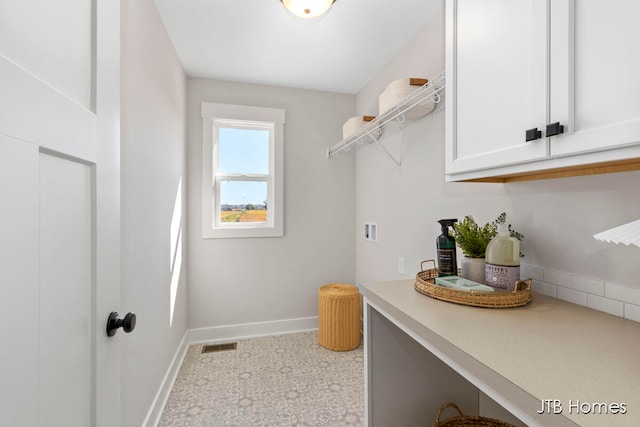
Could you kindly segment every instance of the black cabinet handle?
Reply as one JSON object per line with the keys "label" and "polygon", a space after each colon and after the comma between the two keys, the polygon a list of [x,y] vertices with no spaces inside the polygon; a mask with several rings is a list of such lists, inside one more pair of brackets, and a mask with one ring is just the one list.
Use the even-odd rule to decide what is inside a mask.
{"label": "black cabinet handle", "polygon": [[130,333],[135,329],[136,323],[136,317],[135,313],[127,313],[124,318],[118,318],[118,312],[112,312],[108,318],[106,329],[107,334],[110,338],[116,334],[118,328],[122,327],[125,333]]}
{"label": "black cabinet handle", "polygon": [[553,136],[564,133],[564,126],[562,125],[558,122],[555,123],[549,124],[548,124],[546,128],[546,133],[547,137]]}
{"label": "black cabinet handle", "polygon": [[537,129],[538,128],[534,128],[526,131],[526,137],[525,141],[530,141],[534,140],[539,139],[542,137],[542,132]]}

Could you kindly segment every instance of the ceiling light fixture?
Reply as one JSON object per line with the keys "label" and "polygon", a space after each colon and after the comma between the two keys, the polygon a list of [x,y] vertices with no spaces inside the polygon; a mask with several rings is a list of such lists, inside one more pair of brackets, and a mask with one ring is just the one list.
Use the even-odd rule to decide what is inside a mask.
{"label": "ceiling light fixture", "polygon": [[280,0],[283,5],[289,12],[298,17],[306,19],[316,18],[326,13],[335,1],[336,0]]}

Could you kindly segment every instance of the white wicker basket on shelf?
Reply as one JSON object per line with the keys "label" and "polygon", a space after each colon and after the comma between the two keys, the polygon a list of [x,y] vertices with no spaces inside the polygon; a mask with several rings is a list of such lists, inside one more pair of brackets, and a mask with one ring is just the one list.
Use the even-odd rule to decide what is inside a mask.
{"label": "white wicker basket on shelf", "polygon": [[[346,139],[355,133],[361,128],[371,121],[375,119],[375,116],[356,116],[352,117],[345,122],[343,126],[343,139]],[[378,127],[370,133],[375,139],[379,138],[382,132],[380,128]]]}
{"label": "white wicker basket on shelf", "polygon": [[[408,96],[420,87],[428,83],[428,79],[418,78],[405,78],[392,81],[386,88],[379,97],[379,114],[383,113],[397,104],[404,98]],[[429,98],[408,113],[406,119],[415,120],[424,116],[432,111],[436,107],[433,98]]]}

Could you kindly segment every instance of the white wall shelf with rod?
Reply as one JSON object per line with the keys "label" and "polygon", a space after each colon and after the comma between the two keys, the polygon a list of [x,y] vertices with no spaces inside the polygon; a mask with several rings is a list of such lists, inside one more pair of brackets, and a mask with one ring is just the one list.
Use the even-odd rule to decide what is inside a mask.
{"label": "white wall shelf with rod", "polygon": [[[401,162],[397,159],[381,144],[380,140],[393,134],[402,128],[405,123],[421,118],[430,116],[439,112],[444,108],[443,104],[445,84],[445,72],[443,71],[432,80],[417,89],[393,106],[359,129],[354,133],[331,147],[327,149],[327,157],[332,158],[343,152],[348,152],[352,147],[366,143],[376,143],[391,160],[399,166]],[[420,114],[421,109],[428,108],[429,104],[434,104],[434,108],[425,115]],[[393,124],[400,124],[400,126],[393,126]]]}

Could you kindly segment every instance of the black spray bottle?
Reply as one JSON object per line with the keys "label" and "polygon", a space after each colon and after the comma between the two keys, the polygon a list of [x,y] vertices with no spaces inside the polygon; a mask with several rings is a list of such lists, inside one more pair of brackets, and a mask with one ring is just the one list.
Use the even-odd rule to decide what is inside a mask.
{"label": "black spray bottle", "polygon": [[438,236],[436,240],[437,250],[437,259],[439,276],[446,276],[457,275],[456,243],[454,237],[449,235],[449,227],[456,223],[458,219],[443,219],[438,221],[441,225],[442,229],[442,234]]}

